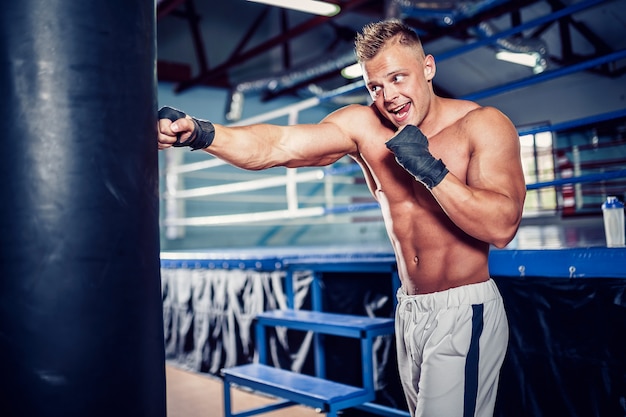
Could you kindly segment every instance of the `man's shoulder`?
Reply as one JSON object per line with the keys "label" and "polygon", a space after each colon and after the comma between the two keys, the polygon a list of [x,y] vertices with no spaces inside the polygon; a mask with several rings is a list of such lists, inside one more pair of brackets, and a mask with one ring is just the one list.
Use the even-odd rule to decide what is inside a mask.
{"label": "man's shoulder", "polygon": [[499,119],[503,118],[506,119],[506,116],[501,111],[494,107],[490,106],[482,106],[476,103],[467,101],[469,102],[465,102],[461,109],[463,115],[460,119],[472,119],[478,121],[482,120],[487,121],[494,121],[494,119]]}
{"label": "man's shoulder", "polygon": [[494,127],[498,126],[511,125],[511,123],[507,116],[497,108],[490,106],[482,106],[474,102],[465,100],[449,100],[446,107],[448,126],[463,129],[464,131],[476,129],[484,129],[490,126]]}
{"label": "man's shoulder", "polygon": [[512,142],[518,141],[518,136],[515,127],[509,118],[497,108],[489,106],[482,106],[476,105],[468,110],[455,124],[463,136],[467,138],[472,144],[477,146],[481,143],[490,146],[496,140],[501,144],[506,143],[506,138],[510,138]]}
{"label": "man's shoulder", "polygon": [[383,117],[377,109],[373,105],[353,104],[349,104],[335,111],[325,119],[327,120],[341,125],[343,129],[355,132],[360,132],[363,130],[368,130],[384,128],[392,128],[388,120]]}
{"label": "man's shoulder", "polygon": [[370,117],[378,117],[378,112],[374,106],[372,105],[359,104],[355,103],[356,104],[349,104],[343,107],[334,113],[342,113],[351,117],[355,116]]}

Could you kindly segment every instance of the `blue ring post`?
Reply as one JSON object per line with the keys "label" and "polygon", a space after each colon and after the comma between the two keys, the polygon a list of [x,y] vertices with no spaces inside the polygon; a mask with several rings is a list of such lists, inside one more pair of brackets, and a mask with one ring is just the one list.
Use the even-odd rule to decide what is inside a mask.
{"label": "blue ring post", "polygon": [[156,65],[155,4],[153,0],[64,1],[32,0],[6,3],[0,16],[0,112],[2,119],[0,251],[0,416],[119,416],[166,416],[162,309],[160,287],[158,213],[158,165],[156,145]]}

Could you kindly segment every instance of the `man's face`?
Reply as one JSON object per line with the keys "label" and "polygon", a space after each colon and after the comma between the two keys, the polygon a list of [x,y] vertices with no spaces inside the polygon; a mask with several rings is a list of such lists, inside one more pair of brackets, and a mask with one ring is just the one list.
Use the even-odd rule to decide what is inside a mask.
{"label": "man's face", "polygon": [[431,98],[431,91],[428,82],[434,75],[434,61],[431,56],[425,58],[406,46],[395,44],[382,49],[374,58],[362,63],[365,82],[376,107],[387,118],[396,126],[400,127],[409,124],[419,125],[425,117]]}

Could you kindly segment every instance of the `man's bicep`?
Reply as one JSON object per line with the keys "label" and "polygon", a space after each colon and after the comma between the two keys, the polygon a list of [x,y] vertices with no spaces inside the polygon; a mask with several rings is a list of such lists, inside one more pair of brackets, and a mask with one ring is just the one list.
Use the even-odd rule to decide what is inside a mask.
{"label": "man's bicep", "polygon": [[519,136],[514,128],[505,125],[498,129],[483,131],[477,143],[476,149],[473,155],[468,180],[473,182],[476,186],[507,195],[518,200],[523,198],[525,191],[524,178],[520,155]]}
{"label": "man's bicep", "polygon": [[292,155],[291,160],[288,166],[322,166],[330,164],[338,160],[344,156],[356,152],[356,144],[352,139],[349,133],[334,122],[326,120],[314,125],[298,125],[290,126],[287,130],[283,144],[289,151]]}

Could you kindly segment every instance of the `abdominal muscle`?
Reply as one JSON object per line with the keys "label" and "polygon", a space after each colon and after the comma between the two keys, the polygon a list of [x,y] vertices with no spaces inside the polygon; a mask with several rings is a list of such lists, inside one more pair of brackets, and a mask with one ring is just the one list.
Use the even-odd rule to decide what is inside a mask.
{"label": "abdominal muscle", "polygon": [[405,202],[389,206],[379,190],[378,195],[390,239],[396,253],[399,276],[404,290],[408,295],[430,293],[470,284],[483,282],[489,279],[488,262],[489,244],[477,240],[466,234],[450,221],[437,204],[425,204],[429,207],[421,207],[412,202]]}

